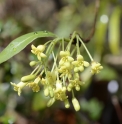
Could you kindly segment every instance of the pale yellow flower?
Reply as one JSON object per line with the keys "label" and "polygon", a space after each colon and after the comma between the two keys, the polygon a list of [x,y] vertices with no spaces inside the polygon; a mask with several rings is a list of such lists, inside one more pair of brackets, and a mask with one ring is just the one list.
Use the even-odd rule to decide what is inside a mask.
{"label": "pale yellow flower", "polygon": [[38,60],[41,60],[41,58],[45,58],[47,56],[42,52],[45,50],[45,46],[44,45],[40,45],[36,47],[33,45],[31,45],[32,50],[30,51],[34,54],[37,55]]}
{"label": "pale yellow flower", "polygon": [[56,84],[56,89],[54,91],[54,96],[56,100],[60,100],[63,101],[67,99],[69,97],[67,96],[66,95],[66,87],[62,86],[62,83],[59,81],[57,81]]}
{"label": "pale yellow flower", "polygon": [[20,97],[21,91],[27,84],[22,82],[20,82],[17,84],[11,82],[11,85],[14,86],[14,90],[17,91],[18,91],[18,94]]}
{"label": "pale yellow flower", "polygon": [[47,85],[47,83],[46,79],[42,78],[41,80],[41,84],[45,86]]}
{"label": "pale yellow flower", "polygon": [[74,66],[74,72],[82,71],[81,72],[84,70],[84,66],[87,67],[89,66],[89,64],[86,60],[85,62],[84,59],[82,55],[77,55],[77,60],[72,62],[72,63]]}
{"label": "pale yellow flower", "polygon": [[70,80],[69,83],[68,87],[67,88],[68,91],[71,91],[73,87],[78,91],[80,90],[80,86],[85,83],[79,80],[79,76],[78,73],[75,73],[74,76],[74,80]]}
{"label": "pale yellow flower", "polygon": [[44,79],[43,77],[41,81],[42,85],[47,86],[55,87],[56,81],[56,73],[54,72],[47,71],[46,73],[46,77]]}
{"label": "pale yellow flower", "polygon": [[67,76],[69,78],[71,78],[72,75],[71,74],[72,66],[69,67],[63,66],[62,65],[60,69],[58,69],[59,73],[61,73],[60,77]]}
{"label": "pale yellow flower", "polygon": [[55,85],[56,81],[56,76],[55,72],[53,72],[47,71],[46,74],[46,79],[49,85],[51,85],[53,87]]}
{"label": "pale yellow flower", "polygon": [[42,85],[44,85],[44,94],[45,96],[49,96],[50,94],[50,97],[53,97],[54,93],[53,92],[53,88],[55,88],[56,80],[56,76],[55,72],[53,72],[47,71],[46,74],[45,80],[43,77],[41,81]]}
{"label": "pale yellow flower", "polygon": [[99,73],[102,68],[103,70],[103,66],[101,66],[101,64],[97,62],[92,61],[94,62],[91,63],[91,72],[92,74]]}
{"label": "pale yellow flower", "polygon": [[38,84],[40,81],[41,80],[40,77],[38,77],[33,81],[35,82],[28,83],[28,86],[32,88],[33,92],[37,92],[41,89],[40,88]]}
{"label": "pale yellow flower", "polygon": [[74,59],[70,56],[70,52],[68,51],[60,51],[61,60],[59,62],[59,66],[63,66],[70,67],[71,63]]}

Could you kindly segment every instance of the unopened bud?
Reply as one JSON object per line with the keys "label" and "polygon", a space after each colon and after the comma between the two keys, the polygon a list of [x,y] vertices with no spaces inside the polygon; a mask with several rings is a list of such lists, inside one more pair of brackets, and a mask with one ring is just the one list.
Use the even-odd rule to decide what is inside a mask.
{"label": "unopened bud", "polygon": [[21,81],[24,82],[30,81],[34,79],[35,79],[36,76],[34,75],[28,75],[23,77],[22,76]]}
{"label": "unopened bud", "polygon": [[71,83],[70,83],[67,88],[68,91],[71,91],[73,86]]}
{"label": "unopened bud", "polygon": [[72,103],[74,107],[75,110],[78,111],[80,110],[80,105],[77,99],[75,97],[73,98],[72,99]]}
{"label": "unopened bud", "polygon": [[88,67],[89,65],[89,63],[85,61],[83,62],[85,63],[83,63],[85,67]]}
{"label": "unopened bud", "polygon": [[50,86],[49,89],[50,98],[51,97],[55,96],[54,95],[53,90]]}
{"label": "unopened bud", "polygon": [[70,106],[68,99],[66,99],[65,101],[64,99],[65,108],[69,108]]}
{"label": "unopened bud", "polygon": [[78,68],[76,66],[74,69],[74,72],[78,72]]}
{"label": "unopened bud", "polygon": [[63,92],[66,92],[66,88],[65,85],[62,89]]}
{"label": "unopened bud", "polygon": [[81,55],[77,55],[77,60],[82,61],[83,60],[83,56]]}
{"label": "unopened bud", "polygon": [[40,54],[42,58],[46,58],[46,55],[43,53]]}
{"label": "unopened bud", "polygon": [[74,88],[78,91],[80,90],[80,86],[79,85]]}
{"label": "unopened bud", "polygon": [[70,52],[68,51],[60,51],[60,56],[69,56],[70,54]]}
{"label": "unopened bud", "polygon": [[69,91],[73,90],[69,87],[67,87],[67,90]]}
{"label": "unopened bud", "polygon": [[55,98],[52,98],[48,101],[47,106],[48,107],[49,107],[55,102]]}
{"label": "unopened bud", "polygon": [[41,45],[37,46],[37,50],[38,49],[42,51],[46,50],[45,49],[45,45]]}
{"label": "unopened bud", "polygon": [[30,64],[30,66],[34,66],[38,63],[35,61],[31,61]]}
{"label": "unopened bud", "polygon": [[71,66],[70,63],[71,62],[66,62],[65,61],[64,66],[68,67],[67,68]]}
{"label": "unopened bud", "polygon": [[45,88],[44,91],[44,95],[47,96],[49,95],[49,91],[48,88]]}
{"label": "unopened bud", "polygon": [[81,72],[85,69],[84,68],[83,66],[80,66],[79,69]]}

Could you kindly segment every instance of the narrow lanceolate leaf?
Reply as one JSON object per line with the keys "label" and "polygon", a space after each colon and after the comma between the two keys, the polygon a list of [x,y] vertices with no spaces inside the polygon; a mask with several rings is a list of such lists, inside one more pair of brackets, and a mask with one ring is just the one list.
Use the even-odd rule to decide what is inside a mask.
{"label": "narrow lanceolate leaf", "polygon": [[0,63],[1,63],[9,59],[18,53],[22,50],[29,44],[33,41],[38,38],[45,37],[56,37],[56,35],[50,32],[46,31],[37,31],[39,32],[34,32],[23,35],[12,41],[0,54]]}
{"label": "narrow lanceolate leaf", "polygon": [[109,23],[109,28],[108,26],[109,30],[109,35],[108,36],[109,40],[108,38],[109,42],[109,45],[110,49],[113,54],[117,54],[121,51],[119,51],[120,49],[119,45],[120,41],[120,23],[121,9],[120,7],[116,7],[111,16]]}

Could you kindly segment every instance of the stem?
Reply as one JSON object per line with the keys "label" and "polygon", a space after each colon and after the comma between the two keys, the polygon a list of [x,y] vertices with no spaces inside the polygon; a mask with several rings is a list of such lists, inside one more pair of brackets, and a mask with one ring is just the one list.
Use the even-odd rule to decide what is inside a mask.
{"label": "stem", "polygon": [[64,41],[69,42],[70,42],[70,39],[64,38]]}
{"label": "stem", "polygon": [[72,89],[72,95],[73,99],[75,96],[74,95],[74,91]]}
{"label": "stem", "polygon": [[57,67],[56,63],[57,57],[56,59],[53,51],[52,50],[53,59],[54,57],[54,62],[51,72],[53,71],[55,66]]}
{"label": "stem", "polygon": [[49,43],[53,41],[51,40],[49,41],[44,44],[45,46]]}
{"label": "stem", "polygon": [[91,60],[92,62],[93,60],[93,59],[91,55],[83,42],[78,35],[77,36],[79,40],[82,44],[86,51]]}
{"label": "stem", "polygon": [[52,51],[55,44],[54,41],[48,46],[47,52],[46,50],[47,58],[46,56],[44,63],[43,61],[44,66],[47,65],[48,60],[49,56]]}
{"label": "stem", "polygon": [[39,64],[32,72],[31,75],[35,73],[35,71],[39,68]]}
{"label": "stem", "polygon": [[66,86],[65,81],[65,77],[63,75],[63,85]]}
{"label": "stem", "polygon": [[[58,54],[57,54],[55,58],[55,56],[53,50],[52,53],[54,59],[54,63],[51,71],[53,71],[55,66],[56,66],[57,69],[57,67],[56,63],[58,56]],[[60,53],[59,52],[61,46],[61,43],[60,43],[57,53]]]}
{"label": "stem", "polygon": [[36,76],[38,74],[41,69],[41,65],[35,74]]}
{"label": "stem", "polygon": [[[56,70],[57,68],[56,62],[57,58],[58,57],[55,58],[54,52],[52,52],[54,60],[54,64],[51,71],[51,73],[56,65]],[[59,75],[57,70],[57,80],[59,80]]]}
{"label": "stem", "polygon": [[74,31],[72,35],[71,39],[68,44],[66,48],[67,51],[70,51],[70,48],[74,38],[76,37],[76,31]]}
{"label": "stem", "polygon": [[76,37],[77,39],[77,45],[76,43],[77,51],[77,55],[81,55],[80,54],[79,44],[78,37]]}
{"label": "stem", "polygon": [[44,72],[44,70],[42,70],[40,74],[42,77],[42,75]]}
{"label": "stem", "polygon": [[53,40],[50,45],[49,45],[47,49],[46,53],[47,55],[49,51],[53,45],[53,43],[54,45]]}
{"label": "stem", "polygon": [[76,49],[76,46],[71,53],[71,55],[72,57]]}
{"label": "stem", "polygon": [[64,39],[62,37],[62,49],[64,52]]}

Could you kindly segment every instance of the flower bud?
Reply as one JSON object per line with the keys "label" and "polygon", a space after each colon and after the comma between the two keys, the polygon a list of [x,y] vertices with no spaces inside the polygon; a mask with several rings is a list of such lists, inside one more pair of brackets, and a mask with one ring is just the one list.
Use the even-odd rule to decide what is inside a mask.
{"label": "flower bud", "polygon": [[30,66],[34,66],[38,63],[35,61],[31,61],[30,64]]}
{"label": "flower bud", "polygon": [[55,96],[54,95],[53,90],[50,86],[49,89],[50,98],[51,97]]}
{"label": "flower bud", "polygon": [[69,87],[68,88],[67,86],[67,90],[70,91],[73,89]]}
{"label": "flower bud", "polygon": [[62,89],[63,92],[66,92],[66,88],[65,85]]}
{"label": "flower bud", "polygon": [[77,60],[82,61],[83,60],[83,56],[81,55],[77,55]]}
{"label": "flower bud", "polygon": [[80,91],[80,86],[79,85],[74,88],[78,91]]}
{"label": "flower bud", "polygon": [[47,106],[48,107],[49,107],[55,102],[55,98],[52,98],[48,101]]}
{"label": "flower bud", "polygon": [[48,88],[45,88],[44,91],[44,95],[47,96],[49,95],[49,91]]}
{"label": "flower bud", "polygon": [[68,91],[71,91],[73,86],[70,82],[67,88]]}
{"label": "flower bud", "polygon": [[71,62],[75,60],[71,57],[69,56],[68,56],[68,61]]}
{"label": "flower bud", "polygon": [[89,63],[85,61],[84,62],[84,66],[87,67],[89,66]]}
{"label": "flower bud", "polygon": [[64,66],[69,67],[70,67],[70,62],[66,62],[65,61]]}
{"label": "flower bud", "polygon": [[45,46],[44,45],[40,45],[36,47],[38,48],[36,49],[38,49],[42,51],[46,50],[45,49]]}
{"label": "flower bud", "polygon": [[42,58],[46,58],[47,57],[44,53],[40,53],[40,54]]}
{"label": "flower bud", "polygon": [[36,76],[34,75],[28,75],[23,77],[22,76],[21,81],[24,82],[30,81],[34,79],[35,79]]}
{"label": "flower bud", "polygon": [[103,66],[100,66],[99,68],[100,70],[103,69]]}
{"label": "flower bud", "polygon": [[76,66],[74,69],[74,72],[78,72],[78,68]]}
{"label": "flower bud", "polygon": [[60,51],[60,56],[69,56],[70,54],[70,52],[68,51]]}
{"label": "flower bud", "polygon": [[79,69],[81,72],[85,69],[84,68],[83,66],[80,66]]}
{"label": "flower bud", "polygon": [[78,101],[75,97],[73,98],[72,99],[72,103],[74,107],[75,110],[78,111],[80,110],[80,106]]}
{"label": "flower bud", "polygon": [[69,108],[70,106],[68,99],[66,99],[65,101],[64,99],[65,108]]}

